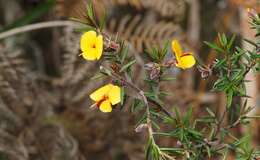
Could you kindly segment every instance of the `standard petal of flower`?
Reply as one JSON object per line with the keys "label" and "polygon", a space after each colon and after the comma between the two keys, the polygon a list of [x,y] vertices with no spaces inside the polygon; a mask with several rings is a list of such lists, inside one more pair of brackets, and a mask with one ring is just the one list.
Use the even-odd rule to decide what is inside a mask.
{"label": "standard petal of flower", "polygon": [[80,45],[80,47],[82,51],[83,52],[88,51],[88,50],[91,46],[93,42],[94,40],[95,42],[96,36],[96,32],[94,31],[89,31],[85,33],[81,36]]}
{"label": "standard petal of flower", "polygon": [[120,87],[116,86],[112,86],[109,92],[108,96],[110,101],[112,105],[114,105],[120,102],[121,100],[120,96],[121,98],[121,91]]}
{"label": "standard petal of flower", "polygon": [[97,102],[103,99],[105,95],[107,95],[109,93],[109,89],[110,90],[112,85],[111,84],[107,84],[109,85],[106,85],[100,88],[91,94],[90,97],[91,99]]}
{"label": "standard petal of flower", "polygon": [[172,49],[175,54],[177,61],[179,61],[179,59],[181,56],[183,51],[178,41],[177,40],[173,40],[172,43]]}
{"label": "standard petal of flower", "polygon": [[111,112],[112,111],[112,107],[110,101],[108,100],[104,100],[106,101],[103,101],[100,105],[99,109],[103,112]]}
{"label": "standard petal of flower", "polygon": [[100,35],[96,38],[96,48],[97,52],[96,55],[96,59],[100,59],[101,56],[103,51],[103,37],[104,36]]}
{"label": "standard petal of flower", "polygon": [[181,57],[177,65],[176,66],[181,68],[184,69],[190,68],[194,66],[196,62],[196,61],[193,55],[191,54],[186,56]]}

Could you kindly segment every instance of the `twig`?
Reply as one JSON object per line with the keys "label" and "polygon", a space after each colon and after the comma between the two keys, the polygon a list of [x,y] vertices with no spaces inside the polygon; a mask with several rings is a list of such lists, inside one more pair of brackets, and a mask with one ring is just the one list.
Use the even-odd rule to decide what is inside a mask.
{"label": "twig", "polygon": [[221,128],[221,126],[224,120],[227,110],[226,108],[223,114],[222,114],[220,118],[216,127],[216,129],[215,133],[213,137],[217,136]]}
{"label": "twig", "polygon": [[238,118],[234,123],[226,127],[223,128],[227,130],[233,128],[240,124],[241,120],[241,118]]}
{"label": "twig", "polygon": [[[140,95],[145,97],[147,102],[149,102],[158,107],[159,107],[160,110],[168,116],[172,118],[173,118],[173,117],[170,112],[167,111],[162,105],[150,98],[145,96],[143,90],[138,87],[131,82],[125,79],[116,73],[112,71],[111,70],[111,75],[110,75],[111,77],[116,79],[122,82],[123,82],[138,93],[140,94],[141,93],[144,95]],[[102,66],[100,67],[105,69],[105,67]]]}
{"label": "twig", "polygon": [[[149,105],[148,102],[147,97],[145,96],[143,91],[140,91],[139,93],[141,96],[146,107],[146,116],[147,114],[146,120],[147,126],[149,137],[150,138],[152,138],[154,140],[153,134],[154,135],[153,131],[151,118]],[[167,158],[167,159],[171,160],[175,160],[175,158],[161,151],[159,151],[160,155]]]}
{"label": "twig", "polygon": [[[243,75],[244,78],[249,72],[252,68],[253,67],[256,65],[257,61],[256,59],[255,61],[253,61],[246,66],[246,69]],[[259,60],[259,59],[258,58],[258,60]]]}
{"label": "twig", "polygon": [[44,22],[33,24],[28,25],[16,28],[0,33],[0,40],[12,36],[23,33],[35,30],[47,28],[60,27],[72,26],[73,27],[78,25],[74,22],[70,21],[47,21],[49,22]]}
{"label": "twig", "polygon": [[146,116],[147,126],[150,139],[151,138],[153,138],[153,132],[151,118],[149,105],[147,100],[146,96],[145,96],[143,91],[140,91],[139,93],[141,96],[146,107],[146,112],[147,118]]}

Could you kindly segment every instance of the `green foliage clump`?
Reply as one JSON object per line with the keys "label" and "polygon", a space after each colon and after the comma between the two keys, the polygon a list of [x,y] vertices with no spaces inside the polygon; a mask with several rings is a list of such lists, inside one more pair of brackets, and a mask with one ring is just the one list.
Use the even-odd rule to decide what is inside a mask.
{"label": "green foliage clump", "polygon": [[[217,158],[225,160],[229,154],[235,153],[237,159],[246,160],[244,159],[252,160],[260,157],[260,152],[253,148],[250,144],[251,138],[249,134],[237,138],[231,129],[239,125],[249,125],[251,118],[260,118],[256,116],[247,116],[254,107],[247,107],[247,100],[241,105],[234,100],[238,97],[249,98],[246,91],[245,83],[249,83],[244,79],[250,71],[259,72],[260,60],[260,43],[249,40],[245,40],[255,47],[253,50],[245,50],[240,47],[234,45],[235,36],[229,38],[224,34],[219,34],[218,39],[218,44],[205,42],[208,46],[216,51],[220,57],[207,67],[199,67],[203,78],[213,75],[217,77],[212,88],[215,91],[225,93],[227,101],[225,110],[219,117],[215,112],[208,108],[206,109],[207,115],[199,118],[194,117],[191,106],[186,113],[182,115],[178,109],[174,107],[175,114],[168,110],[166,106],[162,100],[165,95],[171,94],[160,90],[160,84],[165,81],[174,80],[171,76],[170,78],[167,71],[177,62],[173,59],[167,59],[166,55],[168,52],[169,43],[166,43],[162,48],[158,47],[147,50],[148,62],[142,67],[147,73],[143,79],[147,85],[147,89],[139,88],[133,81],[132,67],[136,64],[137,60],[136,58],[128,54],[129,48],[125,42],[119,40],[121,35],[116,38],[112,38],[103,31],[101,26],[96,24],[104,24],[104,22],[96,22],[93,12],[93,7],[88,6],[87,15],[89,23],[83,23],[88,26],[86,31],[93,27],[96,31],[105,36],[105,50],[100,65],[100,73],[97,77],[109,77],[118,85],[122,87],[121,98],[121,106],[124,106],[124,102],[131,97],[132,104],[130,110],[133,112],[137,112],[141,115],[137,124],[136,132],[141,132],[147,129],[148,135],[145,155],[147,160],[185,159],[194,160]],[[250,14],[252,28],[257,31],[256,37],[260,37],[260,18],[258,14]],[[171,138],[176,142],[176,146],[163,147],[156,143],[156,138],[167,138]],[[227,124],[222,123],[227,115],[235,117]],[[138,96],[133,97],[128,93],[126,89],[133,90]],[[169,126],[167,130],[161,129],[161,124]]]}

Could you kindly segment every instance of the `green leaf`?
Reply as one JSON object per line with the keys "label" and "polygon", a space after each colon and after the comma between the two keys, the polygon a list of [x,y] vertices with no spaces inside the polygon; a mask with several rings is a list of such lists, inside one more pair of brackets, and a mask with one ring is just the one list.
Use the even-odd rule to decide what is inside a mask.
{"label": "green leaf", "polygon": [[93,5],[92,1],[89,1],[87,5],[87,9],[86,7],[87,11],[87,15],[93,22],[94,20],[94,12]]}
{"label": "green leaf", "polygon": [[176,78],[171,76],[167,77],[168,76],[162,76],[164,77],[160,77],[160,81],[171,81],[176,80]]}
{"label": "green leaf", "polygon": [[211,152],[210,147],[206,146],[207,153],[209,158],[211,158]]}
{"label": "green leaf", "polygon": [[174,109],[176,117],[177,120],[181,120],[180,113],[178,109],[176,108],[178,107],[174,107]]}
{"label": "green leaf", "polygon": [[131,112],[136,112],[143,109],[144,105],[142,101],[138,99],[134,99],[131,106]]}
{"label": "green leaf", "polygon": [[170,133],[158,132],[154,132],[153,135],[163,136],[167,137],[171,137],[173,135]]}
{"label": "green leaf", "polygon": [[175,119],[173,118],[168,116],[164,116],[163,119],[163,123],[167,123],[172,125],[173,123],[174,125]]}
{"label": "green leaf", "polygon": [[192,107],[189,107],[189,108],[186,114],[183,119],[183,123],[187,126],[189,125],[191,118],[193,109],[192,111]]}
{"label": "green leaf", "polygon": [[228,109],[232,104],[233,98],[233,93],[234,93],[232,89],[229,89],[227,92],[227,96],[226,94],[227,98],[227,105]]}
{"label": "green leaf", "polygon": [[195,120],[198,122],[207,123],[211,123],[215,122],[215,119],[214,118],[210,116],[209,118],[209,116],[205,116],[205,117],[197,119]]}
{"label": "green leaf", "polygon": [[150,85],[156,85],[154,86],[158,85],[158,82],[154,81],[156,80],[147,79],[147,78],[143,80],[148,83]]}
{"label": "green leaf", "polygon": [[256,53],[257,54],[251,54],[251,57],[255,59],[260,58],[260,54]]}
{"label": "green leaf", "polygon": [[155,144],[154,139],[150,137],[146,146],[146,152],[145,154],[146,160],[160,160],[160,152],[159,147]]}
{"label": "green leaf", "polygon": [[218,36],[220,43],[223,47],[227,45],[227,38],[225,34],[224,33],[222,34],[219,33]]}
{"label": "green leaf", "polygon": [[137,60],[133,60],[131,61],[122,67],[119,72],[123,72],[124,71],[130,67],[137,62],[135,61]]}
{"label": "green leaf", "polygon": [[99,73],[97,74],[90,79],[92,80],[96,80],[104,77],[104,74],[103,73]]}
{"label": "green leaf", "polygon": [[225,76],[220,78],[214,83],[213,88],[215,90],[220,91],[224,91],[229,83],[230,83],[227,77]]}
{"label": "green leaf", "polygon": [[229,52],[233,44],[236,37],[236,35],[233,35],[229,42],[227,46],[227,50],[228,48]]}
{"label": "green leaf", "polygon": [[184,149],[180,148],[167,148],[161,147],[160,150],[164,152],[168,152],[174,154],[184,154]]}
{"label": "green leaf", "polygon": [[160,61],[162,61],[165,57],[166,53],[167,55],[169,44],[171,42],[168,41],[167,40],[164,44],[163,48],[160,53]]}
{"label": "green leaf", "polygon": [[190,128],[187,130],[189,134],[190,133],[193,137],[193,139],[198,139],[202,138],[202,134],[199,132],[193,129]]}
{"label": "green leaf", "polygon": [[152,140],[150,137],[146,145],[145,155],[146,159],[147,160],[149,160],[149,157],[151,153],[152,149]]}
{"label": "green leaf", "polygon": [[171,92],[161,91],[159,92],[159,96],[163,97],[167,96],[171,96],[175,95]]}
{"label": "green leaf", "polygon": [[249,143],[249,142],[251,138],[252,137],[248,134],[246,135],[232,144],[235,146],[240,146],[240,145]]}
{"label": "green leaf", "polygon": [[122,46],[122,50],[120,56],[121,54],[121,62],[122,64],[125,60],[127,56],[129,49],[129,47],[124,47],[124,44],[120,45]]}
{"label": "green leaf", "polygon": [[215,50],[219,53],[225,53],[225,51],[221,48],[219,47],[215,44],[208,42],[204,41],[205,44],[207,45],[211,48]]}
{"label": "green leaf", "polygon": [[111,71],[107,69],[102,67],[100,71],[101,73],[106,75],[111,76],[112,75]]}
{"label": "green leaf", "polygon": [[149,50],[146,50],[145,53],[147,53],[150,57],[151,58],[155,61],[156,61],[156,62],[160,60],[159,53],[158,49],[157,48],[153,48]]}
{"label": "green leaf", "polygon": [[160,126],[154,121],[150,121],[152,122],[152,126],[157,129],[160,130]]}

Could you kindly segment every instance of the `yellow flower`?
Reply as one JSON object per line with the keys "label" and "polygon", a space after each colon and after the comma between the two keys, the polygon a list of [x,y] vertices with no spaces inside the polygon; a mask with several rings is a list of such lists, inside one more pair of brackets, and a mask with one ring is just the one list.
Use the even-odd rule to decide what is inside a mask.
{"label": "yellow flower", "polygon": [[120,87],[117,86],[112,84],[108,84],[100,88],[94,92],[90,95],[90,98],[96,102],[95,105],[96,106],[103,112],[111,112],[112,110],[112,105],[115,105],[121,102],[121,91]]}
{"label": "yellow flower", "polygon": [[85,33],[81,36],[81,38],[80,45],[82,53],[83,58],[85,58],[87,60],[96,60],[100,59],[101,56],[103,51],[103,39],[102,35],[97,35],[95,31],[89,31]]}
{"label": "yellow flower", "polygon": [[172,49],[175,54],[176,59],[177,61],[176,66],[180,68],[185,69],[193,67],[195,65],[196,61],[194,57],[192,52],[183,52],[183,51],[178,41],[177,40],[173,40],[172,43]]}

